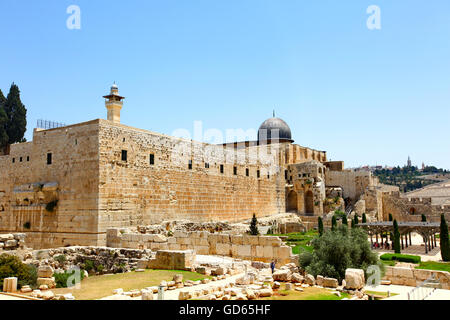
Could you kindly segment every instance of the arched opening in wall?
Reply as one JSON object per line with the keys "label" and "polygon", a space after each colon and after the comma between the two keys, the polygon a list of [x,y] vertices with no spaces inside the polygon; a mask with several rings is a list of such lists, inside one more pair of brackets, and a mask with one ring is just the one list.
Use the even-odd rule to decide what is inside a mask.
{"label": "arched opening in wall", "polygon": [[307,214],[310,213],[314,213],[314,197],[312,191],[308,191],[305,196],[305,211]]}
{"label": "arched opening in wall", "polygon": [[292,191],[290,192],[289,193],[287,199],[286,208],[287,212],[298,212],[297,193],[298,192]]}
{"label": "arched opening in wall", "polygon": [[410,213],[411,215],[415,215],[416,213],[416,209],[414,208],[410,208]]}

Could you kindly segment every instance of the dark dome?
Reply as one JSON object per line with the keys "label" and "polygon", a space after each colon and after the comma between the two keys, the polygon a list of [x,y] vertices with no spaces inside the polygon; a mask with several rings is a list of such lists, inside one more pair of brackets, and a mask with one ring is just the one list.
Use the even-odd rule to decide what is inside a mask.
{"label": "dark dome", "polygon": [[277,139],[281,142],[293,142],[292,137],[291,131],[289,127],[285,121],[279,118],[273,118],[266,120],[260,127],[258,133],[258,141],[261,142],[265,141],[269,141],[273,139]]}

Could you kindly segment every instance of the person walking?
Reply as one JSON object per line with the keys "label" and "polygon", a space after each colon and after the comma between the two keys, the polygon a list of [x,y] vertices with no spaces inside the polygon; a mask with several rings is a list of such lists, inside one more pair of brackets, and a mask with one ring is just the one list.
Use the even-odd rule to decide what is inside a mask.
{"label": "person walking", "polygon": [[270,265],[272,272],[273,275],[275,268],[276,265],[274,261],[272,261]]}

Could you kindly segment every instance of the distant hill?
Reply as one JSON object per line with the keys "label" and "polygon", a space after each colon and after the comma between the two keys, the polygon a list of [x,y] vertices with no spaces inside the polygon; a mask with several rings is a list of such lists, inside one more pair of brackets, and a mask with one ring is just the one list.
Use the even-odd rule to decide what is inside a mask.
{"label": "distant hill", "polygon": [[433,167],[425,167],[423,171],[414,166],[409,167],[405,166],[404,168],[396,167],[389,169],[378,169],[373,172],[375,176],[377,176],[381,183],[389,185],[398,186],[401,192],[409,192],[426,187],[426,186],[444,181],[450,178],[450,172],[446,170]]}

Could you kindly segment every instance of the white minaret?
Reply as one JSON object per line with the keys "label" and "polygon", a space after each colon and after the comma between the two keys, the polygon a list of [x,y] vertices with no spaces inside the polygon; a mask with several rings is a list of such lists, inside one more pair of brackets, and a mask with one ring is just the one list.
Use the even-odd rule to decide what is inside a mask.
{"label": "white minaret", "polygon": [[120,112],[122,108],[123,104],[123,99],[126,99],[125,98],[119,95],[118,92],[118,88],[116,84],[114,83],[111,88],[110,94],[106,96],[103,97],[107,100],[105,100],[105,105],[107,109],[107,120],[111,121],[115,123],[120,123]]}

